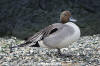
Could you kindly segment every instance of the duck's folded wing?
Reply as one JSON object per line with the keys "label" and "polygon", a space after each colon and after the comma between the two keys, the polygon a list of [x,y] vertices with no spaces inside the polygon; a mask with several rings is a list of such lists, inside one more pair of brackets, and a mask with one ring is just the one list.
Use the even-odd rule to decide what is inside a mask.
{"label": "duck's folded wing", "polygon": [[26,41],[27,42],[33,42],[31,43],[36,42],[40,40],[43,40],[44,38],[57,31],[57,27],[52,26],[54,25],[49,25],[49,26],[43,29],[35,34]]}
{"label": "duck's folded wing", "polygon": [[17,47],[30,46],[34,45],[39,41],[44,39],[44,38],[57,31],[57,27],[56,27],[53,25],[49,25],[49,26],[43,29],[35,34],[27,40],[25,41],[26,42],[19,45],[13,47],[13,48]]}

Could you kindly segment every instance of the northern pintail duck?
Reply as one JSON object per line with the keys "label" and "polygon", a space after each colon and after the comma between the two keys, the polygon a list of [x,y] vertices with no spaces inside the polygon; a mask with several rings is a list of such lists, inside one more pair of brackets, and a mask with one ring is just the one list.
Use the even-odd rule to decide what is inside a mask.
{"label": "northern pintail duck", "polygon": [[42,47],[53,48],[57,48],[58,49],[67,47],[71,44],[76,41],[80,38],[80,30],[78,26],[74,23],[72,23],[76,21],[76,20],[72,18],[71,13],[68,11],[63,11],[60,16],[60,19],[61,23],[55,23],[51,25],[50,25],[47,27],[41,30],[35,34],[26,41],[24,41],[26,42],[15,47],[31,46],[36,47]]}

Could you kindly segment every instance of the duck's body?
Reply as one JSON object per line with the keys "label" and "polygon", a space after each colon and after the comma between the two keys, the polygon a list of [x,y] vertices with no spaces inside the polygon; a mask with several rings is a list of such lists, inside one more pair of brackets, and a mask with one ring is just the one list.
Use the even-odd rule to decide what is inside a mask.
{"label": "duck's body", "polygon": [[60,18],[62,23],[57,23],[50,25],[47,27],[38,32],[33,36],[29,38],[26,42],[22,44],[17,46],[17,47],[20,46],[18,47],[25,46],[34,46],[39,47],[40,45],[40,47],[55,48],[63,48],[67,47],[75,41],[77,41],[80,37],[80,31],[79,27],[75,24],[69,21],[69,19],[71,15],[69,11],[64,11],[63,13],[62,11]]}
{"label": "duck's body", "polygon": [[56,23],[52,25],[56,27],[55,28],[59,29],[58,30],[50,35],[44,38],[44,39],[38,42],[41,44],[38,44],[42,47],[55,48],[63,48],[67,47],[75,41],[79,39],[80,35],[80,31],[79,27],[75,24],[71,22],[69,22],[65,24],[57,23]]}

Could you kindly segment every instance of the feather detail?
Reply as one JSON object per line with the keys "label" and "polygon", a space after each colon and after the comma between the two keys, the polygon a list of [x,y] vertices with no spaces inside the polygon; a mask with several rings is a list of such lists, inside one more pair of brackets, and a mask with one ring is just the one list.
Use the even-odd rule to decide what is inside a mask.
{"label": "feather detail", "polygon": [[[17,47],[30,46],[36,46],[35,43],[36,45],[38,41],[42,40],[46,37],[47,37],[53,33],[55,33],[58,29],[59,28],[54,26],[57,24],[62,25],[60,23],[56,23],[51,25],[50,25],[47,27],[41,30],[35,34],[27,40],[26,39],[25,43],[12,47],[13,48]],[[37,46],[38,46],[38,45],[37,44]]]}

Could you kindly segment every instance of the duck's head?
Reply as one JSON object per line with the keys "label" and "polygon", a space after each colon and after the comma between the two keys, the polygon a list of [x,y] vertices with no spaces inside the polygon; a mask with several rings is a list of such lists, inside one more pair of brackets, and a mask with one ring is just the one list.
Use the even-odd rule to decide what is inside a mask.
{"label": "duck's head", "polygon": [[63,24],[69,22],[76,22],[78,20],[73,19],[71,15],[70,11],[63,11],[60,16],[60,20]]}

